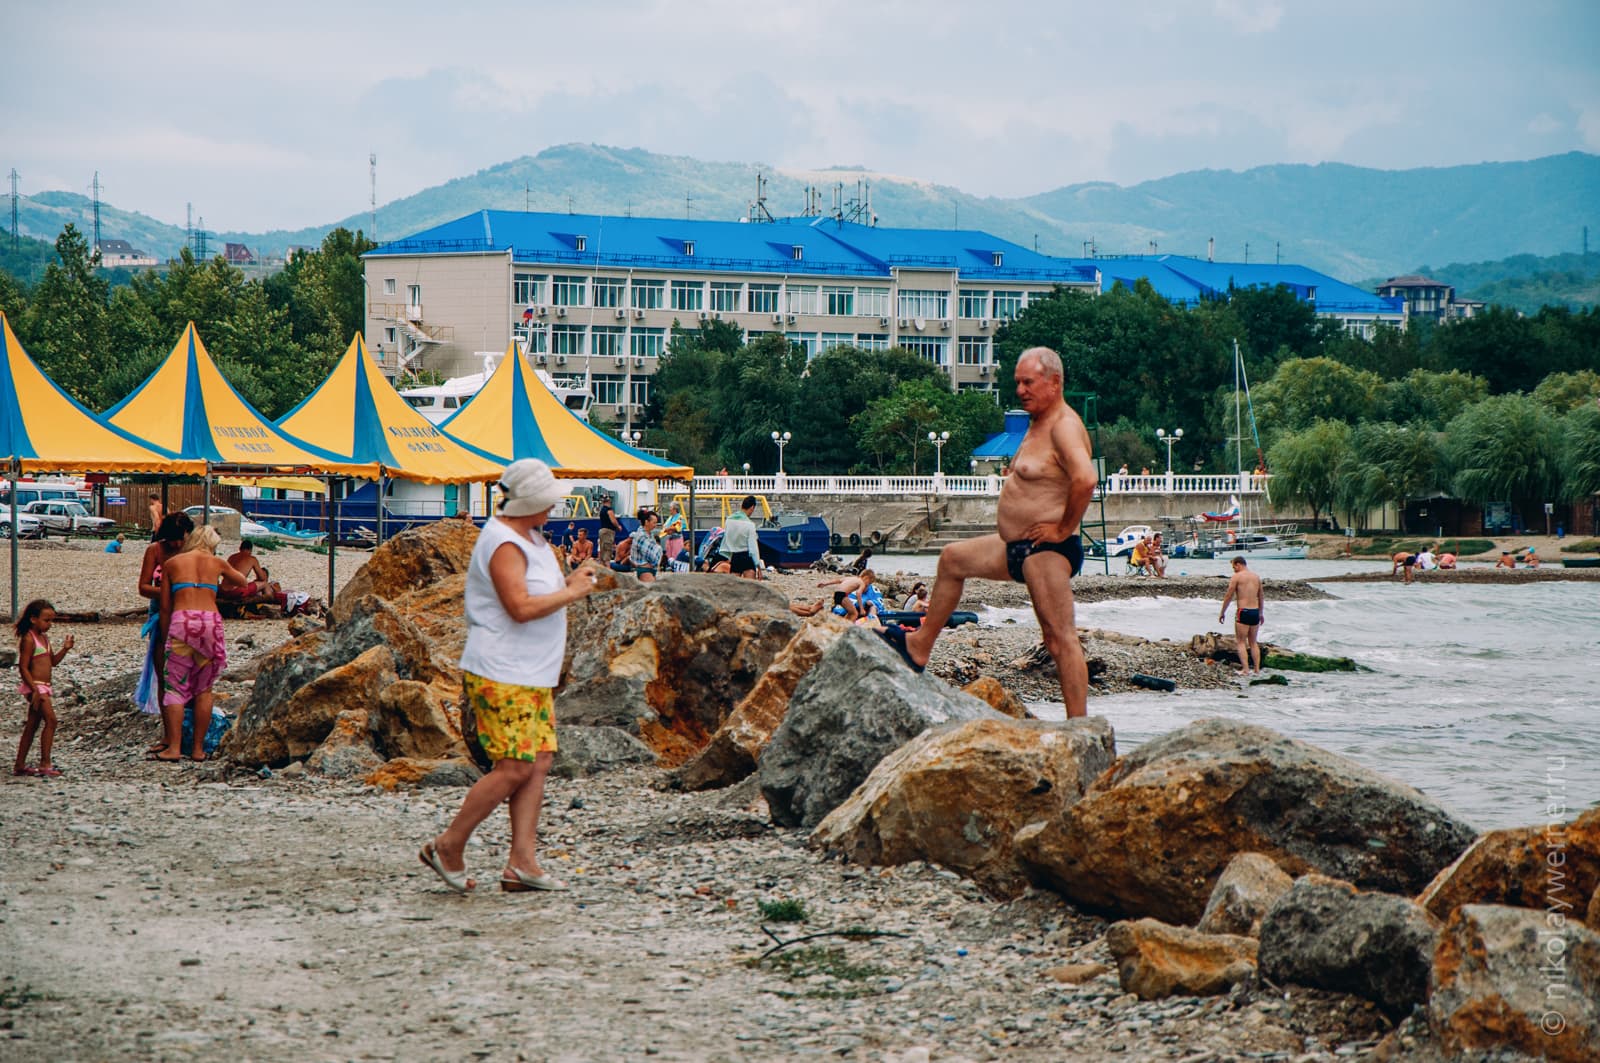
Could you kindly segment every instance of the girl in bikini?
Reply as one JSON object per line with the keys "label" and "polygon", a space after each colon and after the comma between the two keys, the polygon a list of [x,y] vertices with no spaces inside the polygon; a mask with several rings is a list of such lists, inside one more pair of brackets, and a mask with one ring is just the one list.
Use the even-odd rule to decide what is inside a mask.
{"label": "girl in bikini", "polygon": [[173,763],[182,759],[181,738],[185,706],[193,705],[193,735],[191,758],[197,762],[205,759],[203,743],[211,721],[214,683],[226,665],[226,644],[216,596],[221,583],[244,587],[247,578],[214,554],[221,538],[214,528],[203,525],[188,536],[183,551],[164,562],[160,596],[161,629],[165,634],[164,692],[162,698],[163,748],[151,754],[152,759]]}
{"label": "girl in bikini", "polygon": [[[21,682],[18,690],[27,701],[26,719],[12,774],[20,776],[58,777],[63,773],[52,764],[51,755],[57,720],[53,707],[52,672],[75,643],[72,635],[67,635],[59,651],[52,651],[47,635],[56,617],[52,603],[41,599],[30,602],[23,611],[15,627],[19,642],[17,656]],[[40,742],[40,759],[38,768],[29,768],[25,762],[37,730]]]}

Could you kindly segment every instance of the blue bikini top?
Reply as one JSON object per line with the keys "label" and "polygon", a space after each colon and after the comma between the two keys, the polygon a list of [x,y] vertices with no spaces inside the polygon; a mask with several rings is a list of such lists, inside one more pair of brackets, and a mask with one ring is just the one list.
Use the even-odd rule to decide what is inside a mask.
{"label": "blue bikini top", "polygon": [[171,584],[170,590],[175,593],[180,590],[195,588],[204,588],[209,590],[214,593],[218,593],[220,585],[216,584],[199,582],[179,582]]}

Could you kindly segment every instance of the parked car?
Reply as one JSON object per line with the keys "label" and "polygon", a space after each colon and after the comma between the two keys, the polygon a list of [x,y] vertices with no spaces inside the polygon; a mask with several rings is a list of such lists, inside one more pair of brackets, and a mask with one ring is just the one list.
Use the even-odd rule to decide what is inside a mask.
{"label": "parked car", "polygon": [[46,532],[70,533],[81,532],[98,533],[112,527],[115,522],[107,518],[92,516],[81,503],[73,501],[35,501],[23,507],[24,511],[36,517],[44,527]]}
{"label": "parked car", "polygon": [[[273,532],[268,528],[244,515],[231,507],[214,505],[208,508],[213,517],[219,515],[236,514],[240,515],[240,534],[242,538],[257,539],[269,539],[274,537]],[[198,526],[201,522],[205,507],[198,505],[185,507],[185,512]]]}
{"label": "parked car", "polygon": [[[39,538],[44,535],[44,526],[37,516],[19,510],[17,517],[17,532],[18,538],[26,539]],[[9,507],[0,507],[0,538],[9,539],[12,531]]]}

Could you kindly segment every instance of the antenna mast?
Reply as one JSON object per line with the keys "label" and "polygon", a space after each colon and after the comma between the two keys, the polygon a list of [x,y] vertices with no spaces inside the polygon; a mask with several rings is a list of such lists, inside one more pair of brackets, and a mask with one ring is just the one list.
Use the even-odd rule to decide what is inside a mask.
{"label": "antenna mast", "polygon": [[766,179],[759,170],[757,174],[757,195],[754,201],[749,205],[748,218],[752,223],[775,222],[775,219],[766,205],[765,192]]}
{"label": "antenna mast", "polygon": [[369,205],[370,217],[368,238],[376,244],[376,168],[377,158],[375,152],[369,154],[369,174],[370,182]]}
{"label": "antenna mast", "polygon": [[[11,237],[13,250],[17,250],[18,242],[19,197],[18,190],[19,175],[13,167],[9,173],[11,206]],[[1585,228],[1585,240],[1587,233]]]}
{"label": "antenna mast", "polygon": [[93,191],[93,250],[98,253],[101,241],[100,186],[98,171],[95,171],[92,185]]}

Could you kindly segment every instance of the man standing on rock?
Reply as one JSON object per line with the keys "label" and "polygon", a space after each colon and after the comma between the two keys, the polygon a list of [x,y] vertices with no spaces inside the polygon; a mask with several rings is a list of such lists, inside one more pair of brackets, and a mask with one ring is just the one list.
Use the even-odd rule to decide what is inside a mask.
{"label": "man standing on rock", "polygon": [[920,627],[909,633],[895,625],[880,633],[916,671],[922,671],[947,620],[958,604],[967,578],[1008,579],[1026,584],[1047,650],[1057,664],[1066,712],[1071,718],[1087,715],[1087,667],[1074,623],[1074,601],[1070,581],[1082,567],[1083,552],[1078,528],[1097,485],[1090,438],[1079,416],[1067,405],[1063,392],[1063,370],[1058,353],[1038,346],[1022,353],[1014,372],[1019,403],[1032,419],[1003,484],[997,507],[997,533],[949,545],[941,553],[926,615]]}
{"label": "man standing on rock", "polygon": [[616,559],[614,553],[616,538],[625,530],[615,514],[610,494],[608,491],[601,500],[598,515],[599,524],[597,557],[602,564],[609,565]]}
{"label": "man standing on rock", "polygon": [[1258,640],[1259,630],[1264,615],[1264,596],[1261,578],[1247,568],[1246,558],[1237,555],[1231,562],[1233,570],[1219,616],[1219,622],[1224,622],[1229,602],[1236,600],[1235,626],[1237,654],[1241,663],[1241,675],[1261,674],[1261,651]]}

